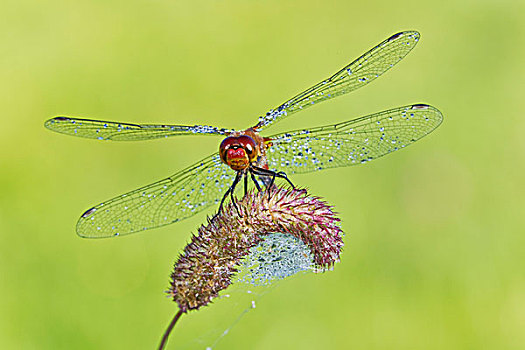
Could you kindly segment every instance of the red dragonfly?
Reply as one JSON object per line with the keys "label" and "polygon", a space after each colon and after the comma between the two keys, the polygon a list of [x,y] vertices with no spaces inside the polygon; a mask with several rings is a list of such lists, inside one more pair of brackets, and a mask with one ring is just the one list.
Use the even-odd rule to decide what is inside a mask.
{"label": "red dragonfly", "polygon": [[83,237],[97,238],[117,236],[162,226],[183,220],[212,205],[222,203],[229,193],[233,201],[233,193],[237,184],[244,179],[244,186],[247,191],[249,175],[257,188],[271,186],[276,177],[284,178],[291,184],[283,170],[288,174],[312,172],[323,169],[361,164],[405,147],[431,132],[441,124],[442,114],[434,107],[424,104],[416,104],[396,108],[336,124],[305,130],[299,130],[263,137],[258,133],[269,126],[299,111],[319,103],[353,91],[371,82],[404,58],[417,44],[420,34],[414,30],[395,34],[382,42],[330,77],[313,86],[260,117],[258,123],[253,127],[240,131],[209,126],[156,125],[123,123],[58,116],[45,122],[47,129],[70,135],[101,140],[124,141],[139,141],[185,135],[212,135],[227,136],[220,145],[219,151],[169,177],[98,204],[81,215],[76,227],[78,234]]}

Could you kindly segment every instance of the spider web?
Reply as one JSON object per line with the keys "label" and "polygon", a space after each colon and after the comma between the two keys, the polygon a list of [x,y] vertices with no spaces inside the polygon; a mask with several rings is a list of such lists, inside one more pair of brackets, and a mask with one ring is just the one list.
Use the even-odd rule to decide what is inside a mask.
{"label": "spider web", "polygon": [[[251,248],[250,253],[243,259],[238,272],[233,279],[232,285],[222,292],[218,299],[213,301],[209,309],[205,308],[193,313],[189,313],[184,321],[185,326],[178,329],[181,334],[192,328],[191,332],[200,331],[197,337],[180,346],[181,349],[214,349],[224,337],[228,335],[247,313],[257,308],[263,296],[270,292],[286,279],[314,271],[313,256],[307,245],[299,239],[291,235],[283,233],[266,234],[265,239],[256,246]],[[202,328],[207,330],[202,332]]]}

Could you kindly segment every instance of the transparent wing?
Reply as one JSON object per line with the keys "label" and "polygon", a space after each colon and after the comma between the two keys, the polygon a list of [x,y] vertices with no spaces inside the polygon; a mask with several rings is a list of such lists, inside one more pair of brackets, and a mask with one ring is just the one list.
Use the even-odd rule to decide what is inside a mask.
{"label": "transparent wing", "polygon": [[321,127],[309,130],[301,130],[275,135],[269,138],[267,156],[270,169],[284,171],[289,174],[296,173],[303,173],[330,168],[360,164],[374,159],[403,148],[407,146],[433,131],[439,126],[443,118],[439,110],[431,106],[423,104],[415,104],[385,111],[333,125]]}
{"label": "transparent wing", "polygon": [[232,130],[208,126],[157,125],[135,124],[74,118],[63,116],[59,116],[45,121],[44,126],[53,131],[69,135],[100,140],[127,141],[136,141],[163,138],[173,136],[198,134],[219,135],[231,134]]}
{"label": "transparent wing", "polygon": [[303,109],[326,100],[348,93],[361,87],[369,83],[381,75],[392,67],[405,57],[415,46],[419,40],[420,34],[415,31],[407,31],[398,33],[385,40],[339,71],[329,78],[322,81],[284,103],[276,108],[271,110],[264,116],[260,117],[255,129],[259,130],[292,114]]}
{"label": "transparent wing", "polygon": [[233,181],[236,173],[220,161],[220,156],[216,153],[199,162],[167,178],[106,201],[86,211],[79,219],[77,225],[77,234],[83,237],[94,238],[101,238],[122,235],[162,226],[176,222],[191,216],[211,205],[218,204]]}

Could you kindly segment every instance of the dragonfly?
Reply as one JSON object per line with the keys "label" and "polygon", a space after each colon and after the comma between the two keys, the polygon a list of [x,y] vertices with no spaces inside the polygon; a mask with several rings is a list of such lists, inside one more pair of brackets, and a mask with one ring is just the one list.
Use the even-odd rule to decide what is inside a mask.
{"label": "dragonfly", "polygon": [[334,74],[260,116],[255,126],[242,130],[238,130],[202,125],[163,125],[141,124],[85,119],[67,116],[57,116],[45,122],[45,127],[53,131],[74,136],[100,140],[123,141],[140,141],[186,135],[210,135],[224,137],[218,151],[173,175],[103,202],[85,211],[78,220],[76,230],[79,236],[89,238],[100,238],[118,236],[146,230],[174,223],[190,217],[212,205],[222,204],[229,193],[232,199],[237,184],[244,180],[245,192],[249,180],[260,190],[272,186],[275,178],[282,178],[292,184],[287,175],[305,173],[326,169],[361,164],[406,147],[436,129],[442,121],[443,117],[439,110],[427,104],[413,104],[395,108],[332,125],[286,132],[264,137],[259,134],[262,130],[302,110],[355,90],[373,81],[403,59],[418,43],[421,35],[416,31],[404,31],[391,36],[374,47]]}

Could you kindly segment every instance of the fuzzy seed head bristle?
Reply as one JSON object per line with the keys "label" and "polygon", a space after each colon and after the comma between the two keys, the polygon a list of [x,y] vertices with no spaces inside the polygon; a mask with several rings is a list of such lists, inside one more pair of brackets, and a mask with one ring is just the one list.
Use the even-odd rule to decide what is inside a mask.
{"label": "fuzzy seed head bristle", "polygon": [[267,234],[277,232],[291,235],[301,240],[311,251],[315,268],[319,271],[330,269],[339,259],[343,244],[339,220],[335,215],[331,207],[317,197],[308,195],[306,190],[282,188],[274,187],[268,197],[268,191],[251,191],[241,200],[236,202],[237,208],[231,203],[223,207],[221,212],[208,220],[207,224],[200,227],[197,234],[192,236],[191,242],[187,245],[175,264],[168,293],[184,312],[205,306],[223,290],[229,286],[242,261],[249,253],[251,248],[260,243]]}

